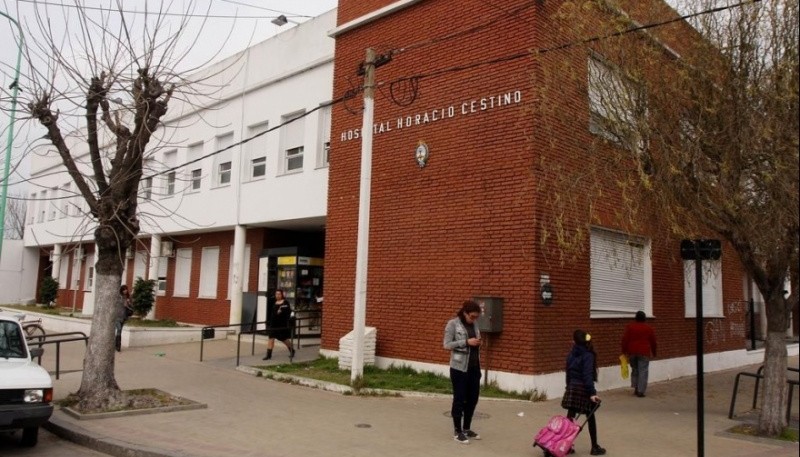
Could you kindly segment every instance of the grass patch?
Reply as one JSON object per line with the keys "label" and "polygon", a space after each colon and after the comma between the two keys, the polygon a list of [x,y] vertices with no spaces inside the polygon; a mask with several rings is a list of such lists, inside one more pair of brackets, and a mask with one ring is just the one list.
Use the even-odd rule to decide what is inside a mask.
{"label": "grass patch", "polygon": [[[364,375],[352,386],[357,392],[363,389],[379,389],[384,390],[409,391],[443,394],[451,394],[452,388],[449,378],[441,375],[428,372],[419,372],[407,366],[393,366],[387,369],[380,369],[374,366],[369,365],[364,367]],[[351,386],[351,374],[349,370],[339,370],[338,365],[338,359],[321,357],[313,361],[305,363],[287,364],[258,368],[337,384]],[[531,392],[511,392],[500,389],[495,382],[481,387],[481,396],[496,398],[520,399],[532,401],[546,401],[546,396],[535,391]]]}
{"label": "grass patch", "polygon": [[20,305],[14,304],[8,305],[0,305],[3,308],[17,310],[25,312],[33,312],[42,314],[55,315],[61,315],[68,314],[72,311],[71,308],[61,308],[56,306],[52,307],[48,307],[41,305],[31,304],[33,305]]}
{"label": "grass patch", "polygon": [[138,319],[132,318],[125,322],[125,326],[136,327],[156,327],[167,328],[184,327],[188,327],[188,325],[183,325],[178,323],[172,319],[166,319],[152,320]]}

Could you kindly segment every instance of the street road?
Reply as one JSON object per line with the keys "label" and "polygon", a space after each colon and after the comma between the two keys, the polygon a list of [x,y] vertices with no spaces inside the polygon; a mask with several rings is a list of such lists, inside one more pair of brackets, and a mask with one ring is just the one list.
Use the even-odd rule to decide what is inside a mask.
{"label": "street road", "polygon": [[19,456],[30,457],[103,457],[108,455],[85,448],[71,442],[61,439],[44,429],[40,429],[38,445],[32,448],[20,446],[19,442],[21,435],[21,431],[14,432],[6,431],[0,431],[0,455],[4,457],[15,457]]}

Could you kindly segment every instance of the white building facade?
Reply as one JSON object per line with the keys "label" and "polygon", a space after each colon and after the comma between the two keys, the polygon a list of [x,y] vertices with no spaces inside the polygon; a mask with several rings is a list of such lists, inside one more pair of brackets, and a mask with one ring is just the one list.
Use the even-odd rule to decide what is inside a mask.
{"label": "white building facade", "polygon": [[[148,146],[139,196],[141,231],[135,248],[126,254],[126,271],[122,282],[131,285],[137,277],[157,280],[156,317],[194,323],[215,324],[241,322],[242,297],[231,291],[266,292],[266,262],[259,262],[269,248],[321,258],[324,252],[324,230],[327,208],[328,161],[334,44],[327,32],[335,27],[336,10],[332,10],[192,75],[191,93],[173,98],[163,124]],[[93,284],[94,268],[93,222],[84,215],[86,207],[53,149],[43,145],[32,158],[29,212],[24,239],[26,248],[37,251],[44,270],[59,280],[59,306],[70,306],[88,315],[94,310]],[[88,177],[91,172],[84,146],[77,140],[70,147]],[[262,321],[265,303],[262,299],[258,318]]]}

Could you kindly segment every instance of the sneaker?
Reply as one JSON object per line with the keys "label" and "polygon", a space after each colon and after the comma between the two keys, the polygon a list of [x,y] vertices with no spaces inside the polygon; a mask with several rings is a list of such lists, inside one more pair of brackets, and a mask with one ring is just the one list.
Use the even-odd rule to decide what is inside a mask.
{"label": "sneaker", "polygon": [[480,440],[481,438],[479,434],[474,431],[467,429],[469,430],[464,430],[463,434],[469,439]]}
{"label": "sneaker", "polygon": [[606,454],[606,450],[598,445],[599,446],[594,446],[591,448],[590,455],[604,455]]}
{"label": "sneaker", "polygon": [[469,444],[469,440],[463,432],[457,432],[454,436],[454,440],[459,443],[462,444]]}

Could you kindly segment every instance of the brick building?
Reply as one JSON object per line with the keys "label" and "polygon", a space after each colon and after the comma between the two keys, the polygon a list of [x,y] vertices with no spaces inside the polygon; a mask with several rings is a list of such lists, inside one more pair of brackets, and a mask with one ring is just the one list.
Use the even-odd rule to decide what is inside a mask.
{"label": "brick building", "polygon": [[[645,309],[659,336],[659,361],[651,366],[651,376],[660,379],[692,373],[695,348],[693,265],[686,269],[678,254],[679,240],[656,239],[657,218],[633,231],[614,225],[612,214],[621,197],[610,188],[598,219],[589,221],[589,211],[574,215],[578,226],[589,227],[577,250],[561,263],[552,240],[543,233],[559,215],[553,212],[547,185],[553,167],[582,167],[602,133],[593,128],[591,99],[585,83],[598,59],[583,46],[559,47],[574,40],[577,25],[562,18],[561,2],[508,0],[500,8],[478,0],[457,3],[435,0],[340,0],[336,36],[334,95],[343,94],[364,81],[358,72],[368,47],[385,59],[376,71],[366,310],[366,326],[377,328],[377,364],[399,363],[446,373],[449,354],[441,348],[443,328],[465,299],[482,296],[503,298],[503,326],[500,332],[488,334],[481,355],[490,379],[510,388],[543,390],[552,396],[562,394],[564,362],[575,327],[592,333],[601,368],[601,387],[622,386],[618,371],[619,346],[624,326],[638,309]],[[352,329],[359,203],[361,101],[356,98],[334,106],[326,239],[326,303],[322,341],[322,352],[336,354],[340,338]],[[744,302],[753,290],[732,250],[725,248],[721,261],[714,262],[707,278],[704,334],[709,370],[740,363],[745,354]],[[645,6],[630,5],[643,21],[674,12],[663,4]],[[557,75],[565,60],[582,69],[577,75]],[[415,160],[415,150],[423,143],[430,153],[424,167]],[[541,110],[543,86],[547,85],[553,111]],[[553,290],[552,304],[545,304],[540,290],[546,282]],[[592,16],[581,26],[591,30]],[[532,49],[552,49],[547,53],[532,53]]]}

